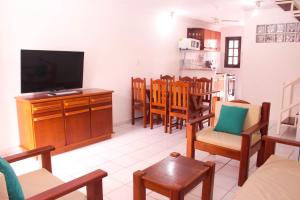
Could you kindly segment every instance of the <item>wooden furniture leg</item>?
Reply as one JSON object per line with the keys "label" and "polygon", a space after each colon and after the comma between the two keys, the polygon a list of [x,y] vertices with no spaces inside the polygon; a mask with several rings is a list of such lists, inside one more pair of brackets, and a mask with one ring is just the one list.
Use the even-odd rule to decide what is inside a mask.
{"label": "wooden furniture leg", "polygon": [[136,171],[133,175],[133,199],[136,200],[146,200],[146,191],[145,187],[143,183],[142,177],[145,173],[145,172],[138,170],[140,171]]}
{"label": "wooden furniture leg", "polygon": [[204,180],[203,182],[202,195],[202,200],[212,200],[213,198],[214,179],[215,169],[215,163],[208,161],[204,164],[209,167],[210,167],[210,169],[207,176]]}
{"label": "wooden furniture leg", "polygon": [[150,112],[150,129],[153,129],[153,113]]}
{"label": "wooden furniture leg", "polygon": [[194,142],[195,134],[193,130],[194,125],[188,124],[186,125],[186,129],[187,145],[187,151],[186,153],[187,157],[192,158],[194,159],[195,155],[195,151]]}
{"label": "wooden furniture leg", "polygon": [[171,194],[170,200],[184,200],[184,196],[182,192],[181,193],[179,189],[179,191],[175,190],[177,191],[172,191]]}
{"label": "wooden furniture leg", "polygon": [[240,166],[239,171],[238,186],[242,186],[245,181],[247,180],[248,176],[249,166],[250,156],[250,152],[251,136],[249,135],[243,135],[242,137],[242,141],[240,157]]}
{"label": "wooden furniture leg", "polygon": [[103,187],[102,180],[95,180],[94,182],[88,183],[86,187],[87,193],[87,200],[103,200]]}

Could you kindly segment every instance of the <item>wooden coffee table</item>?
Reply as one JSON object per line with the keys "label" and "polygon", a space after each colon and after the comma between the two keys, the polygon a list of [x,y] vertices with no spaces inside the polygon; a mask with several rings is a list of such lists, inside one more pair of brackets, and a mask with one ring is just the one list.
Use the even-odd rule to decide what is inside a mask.
{"label": "wooden coffee table", "polygon": [[170,156],[155,164],[141,171],[140,170],[136,171],[133,175],[133,183],[134,200],[146,200],[146,195],[145,190],[147,188],[159,193],[168,197],[172,200],[184,200],[184,195],[194,188],[196,186],[203,181],[202,196],[202,200],[211,200],[213,195],[214,174],[215,170],[215,164],[212,162],[203,162],[195,160],[182,156],[178,153],[171,153]]}

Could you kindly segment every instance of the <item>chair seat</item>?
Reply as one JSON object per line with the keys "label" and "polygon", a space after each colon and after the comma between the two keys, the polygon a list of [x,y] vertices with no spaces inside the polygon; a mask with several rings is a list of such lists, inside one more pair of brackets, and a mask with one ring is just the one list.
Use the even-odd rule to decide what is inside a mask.
{"label": "chair seat", "polygon": [[[25,198],[28,198],[47,190],[64,183],[64,182],[59,179],[43,168],[23,175],[18,176],[20,182],[22,187]],[[78,191],[74,191],[74,192],[68,194],[60,198],[57,199],[61,200],[86,200],[86,196],[82,193]],[[8,200],[7,193],[2,191],[1,192],[1,200]],[[1,183],[1,185],[1,190],[7,189],[6,188],[4,183],[3,187]],[[0,181],[1,182],[5,183],[5,179]],[[2,179],[4,179],[4,176],[0,177]],[[4,195],[6,193],[6,198]]]}
{"label": "chair seat", "polygon": [[[213,129],[215,128],[211,127],[210,128],[204,129],[196,133],[196,140],[199,141],[218,146],[224,147],[230,149],[239,151],[241,150],[241,146],[242,136],[239,136],[227,133],[214,131]],[[252,144],[253,145],[259,141],[260,139],[261,141],[261,135],[259,132],[252,134],[252,138],[251,142]]]}

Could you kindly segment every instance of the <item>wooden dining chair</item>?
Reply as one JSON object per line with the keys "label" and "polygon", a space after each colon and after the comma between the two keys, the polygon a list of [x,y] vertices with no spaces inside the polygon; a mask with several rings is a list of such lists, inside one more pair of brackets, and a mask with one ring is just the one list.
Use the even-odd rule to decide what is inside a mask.
{"label": "wooden dining chair", "polygon": [[163,80],[165,80],[169,82],[174,82],[175,80],[175,76],[167,75],[160,75],[160,79]]}
{"label": "wooden dining chair", "polygon": [[[203,77],[199,78],[194,79],[193,86],[193,93],[201,99],[197,99],[199,100],[197,101],[201,103],[198,107],[197,109],[201,116],[205,112],[211,113],[212,97],[212,93],[205,95],[200,95],[205,92],[212,91],[212,78],[210,79]],[[210,120],[208,120],[208,125],[210,125]]]}
{"label": "wooden dining chair", "polygon": [[164,121],[163,119],[165,129],[165,133],[167,133],[167,126],[168,122],[167,115],[168,111],[167,104],[168,86],[167,81],[159,79],[155,80],[152,80],[151,78],[150,95],[150,128],[153,129],[153,115],[156,114],[157,118],[157,119],[161,116],[163,116]]}
{"label": "wooden dining chair", "polygon": [[197,78],[195,77],[183,76],[179,76],[179,81],[185,82],[192,83],[195,81],[193,80]]}
{"label": "wooden dining chair", "polygon": [[132,96],[131,100],[132,110],[132,125],[136,124],[135,123],[135,111],[137,110],[142,112],[143,114],[143,122],[144,128],[146,128],[148,119],[149,119],[149,103],[147,103],[146,92],[146,79],[136,78],[131,77],[131,90]]}
{"label": "wooden dining chair", "polygon": [[172,125],[173,117],[176,117],[177,121],[176,123],[176,127],[178,127],[178,122],[180,119],[180,128],[182,128],[182,122],[183,120],[188,121],[191,117],[195,117],[196,113],[191,109],[190,102],[190,83],[179,81],[175,81],[177,82],[172,82],[170,83],[169,96],[169,132],[172,133]]}

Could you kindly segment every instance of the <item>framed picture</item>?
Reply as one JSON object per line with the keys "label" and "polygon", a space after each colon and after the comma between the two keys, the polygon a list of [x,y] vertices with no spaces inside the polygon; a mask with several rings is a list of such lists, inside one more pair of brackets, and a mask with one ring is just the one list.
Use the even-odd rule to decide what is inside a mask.
{"label": "framed picture", "polygon": [[265,29],[265,25],[257,25],[256,33],[259,34],[264,34],[266,30]]}
{"label": "framed picture", "polygon": [[286,41],[284,40],[285,38],[284,39],[284,34],[282,33],[280,34],[276,34],[276,42],[278,43]]}
{"label": "framed picture", "polygon": [[300,42],[300,33],[299,31],[296,35],[296,39],[295,42]]}
{"label": "framed picture", "polygon": [[276,31],[276,29],[277,25],[275,24],[269,24],[271,25],[266,25],[266,33],[275,33]]}
{"label": "framed picture", "polygon": [[275,42],[275,34],[266,34],[265,37],[265,42],[267,43],[271,43]]}
{"label": "framed picture", "polygon": [[265,39],[265,36],[263,35],[257,35],[256,38],[256,43],[264,43]]}
{"label": "framed picture", "polygon": [[285,36],[285,42],[295,42],[296,38],[296,34],[294,33],[286,33]]}
{"label": "framed picture", "polygon": [[276,32],[278,33],[282,33],[286,32],[286,24],[282,23],[283,24],[277,24],[277,28]]}
{"label": "framed picture", "polygon": [[288,23],[286,28],[286,32],[297,32],[297,23]]}

